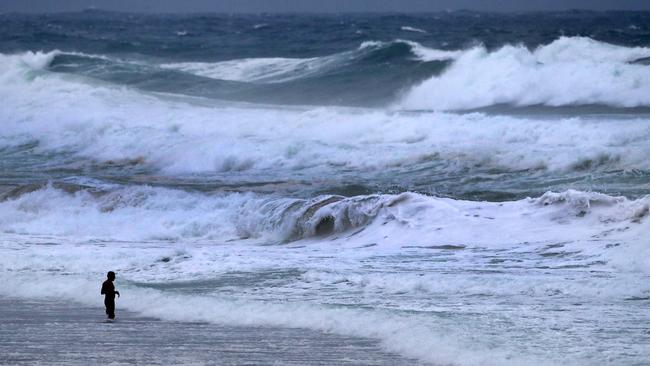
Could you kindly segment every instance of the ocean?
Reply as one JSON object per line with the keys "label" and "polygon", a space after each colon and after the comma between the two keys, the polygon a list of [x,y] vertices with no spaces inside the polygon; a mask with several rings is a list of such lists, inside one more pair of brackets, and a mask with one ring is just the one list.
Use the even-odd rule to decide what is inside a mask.
{"label": "ocean", "polygon": [[[128,311],[173,323],[299,330],[376,341],[382,351],[427,365],[644,365],[650,364],[650,38],[650,12],[563,12],[494,14],[463,11],[423,14],[151,15],[92,11],[43,15],[0,14],[0,295],[13,301],[44,301],[98,308],[98,321],[104,317],[99,289],[107,271],[117,271],[117,313]],[[340,363],[312,358],[304,364]],[[332,349],[345,353],[346,340]],[[284,363],[271,353],[267,363]]]}

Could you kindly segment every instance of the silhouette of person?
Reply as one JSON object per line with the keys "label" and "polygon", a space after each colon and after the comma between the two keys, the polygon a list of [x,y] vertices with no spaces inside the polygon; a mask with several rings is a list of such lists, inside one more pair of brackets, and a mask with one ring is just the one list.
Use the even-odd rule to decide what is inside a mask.
{"label": "silhouette of person", "polygon": [[104,302],[106,309],[106,313],[109,319],[115,319],[115,295],[120,296],[119,291],[116,291],[113,282],[115,279],[115,274],[112,270],[107,273],[107,280],[103,282],[101,290],[101,294],[105,296]]}

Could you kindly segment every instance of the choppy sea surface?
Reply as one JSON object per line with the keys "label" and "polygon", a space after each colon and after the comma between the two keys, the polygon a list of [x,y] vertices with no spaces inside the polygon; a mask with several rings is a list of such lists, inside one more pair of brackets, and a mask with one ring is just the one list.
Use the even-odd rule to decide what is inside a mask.
{"label": "choppy sea surface", "polygon": [[118,272],[119,307],[168,320],[224,324],[302,328],[376,339],[386,351],[431,364],[480,365],[643,365],[650,363],[650,34],[650,12],[580,12],[501,14],[453,12],[418,15],[148,15],[90,11],[55,15],[0,15],[0,294],[34,299],[55,298],[100,305],[99,286],[108,269]]}

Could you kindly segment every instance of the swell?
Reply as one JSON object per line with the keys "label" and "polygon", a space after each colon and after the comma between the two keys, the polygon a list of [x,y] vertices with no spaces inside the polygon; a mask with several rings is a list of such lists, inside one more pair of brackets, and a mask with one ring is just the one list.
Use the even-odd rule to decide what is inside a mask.
{"label": "swell", "polygon": [[257,58],[237,59],[213,63],[207,62],[189,62],[161,64],[163,68],[179,70],[215,79],[260,83],[281,83],[306,78],[317,78],[322,75],[340,72],[354,73],[356,68],[379,63],[393,63],[398,65],[407,61],[415,61],[424,62],[452,60],[459,52],[431,49],[427,48],[415,42],[404,40],[396,40],[392,42],[369,41],[363,42],[357,49],[331,55],[311,58]]}
{"label": "swell", "polygon": [[502,106],[517,109],[536,106],[557,107],[603,106],[615,109],[650,108],[650,78],[646,64],[650,54],[650,48],[617,46],[582,37],[562,37],[552,42],[532,49],[519,45],[506,45],[492,50],[481,45],[452,51],[428,48],[414,42],[402,40],[390,42],[364,42],[358,49],[330,55],[310,58],[245,58],[213,63],[205,62],[153,63],[149,61],[128,60],[75,53],[55,52],[46,67],[50,70],[77,74],[152,91],[183,94],[229,100],[285,104],[377,106],[391,105],[402,109],[451,110],[459,111]]}
{"label": "swell", "polygon": [[[363,241],[384,245],[414,245],[424,238],[433,245],[512,245],[525,242],[551,242],[618,237],[635,238],[647,228],[650,203],[648,195],[635,200],[593,192],[567,191],[558,193],[548,192],[537,198],[500,202],[478,202],[420,195],[415,193],[362,195],[349,197],[330,195],[315,196],[307,199],[248,193],[205,193],[144,186],[95,185],[55,184],[19,186],[0,195],[0,231],[9,234],[72,237],[80,240],[157,241],[197,240],[216,243],[241,240],[253,243],[276,244],[312,238],[333,238],[346,243],[350,238],[357,243]],[[508,232],[508,236],[494,240],[492,232]]]}
{"label": "swell", "polygon": [[[59,182],[55,183],[22,185],[0,193],[0,205],[4,210],[0,222],[1,232],[22,234],[91,237],[104,240],[161,240],[198,239],[224,241],[254,239],[282,243],[313,237],[322,237],[364,226],[372,222],[384,207],[392,207],[408,199],[408,195],[389,196],[375,195],[348,197],[327,195],[306,199],[286,198],[245,193],[209,194],[143,186],[89,185]],[[124,223],[144,214],[149,224],[138,223],[116,235],[111,234],[113,224]],[[74,230],[72,221],[83,222],[86,229]],[[44,223],[51,220],[59,221],[55,228]]]}
{"label": "swell", "polygon": [[237,59],[212,63],[203,62],[155,63],[145,60],[129,60],[96,55],[56,52],[47,67],[51,71],[76,74],[151,91],[181,94],[227,100],[290,105],[303,104],[319,105],[326,104],[354,106],[382,106],[395,99],[401,90],[440,72],[456,52],[428,49],[414,42],[397,40],[393,42],[365,42],[358,49],[321,57],[307,58],[259,58]]}
{"label": "swell", "polygon": [[[132,88],[123,88],[74,75],[52,72],[45,69],[57,53],[29,53],[2,57],[0,94],[6,106],[0,112],[4,125],[0,135],[0,165],[15,183],[80,176],[134,183],[202,185],[206,190],[221,187],[248,189],[255,185],[273,189],[309,188],[312,192],[343,194],[413,191],[474,199],[505,200],[540,194],[547,190],[590,189],[636,197],[647,193],[649,129],[644,115],[612,118],[545,116],[532,118],[468,113],[411,112],[327,107],[292,108],[227,104],[217,105],[201,100],[148,93]],[[339,189],[347,186],[355,192],[344,193]]]}

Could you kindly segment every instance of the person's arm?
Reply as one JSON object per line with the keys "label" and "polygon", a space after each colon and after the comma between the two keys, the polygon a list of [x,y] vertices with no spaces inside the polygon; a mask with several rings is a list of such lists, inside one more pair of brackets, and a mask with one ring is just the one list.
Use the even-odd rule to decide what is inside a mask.
{"label": "person's arm", "polygon": [[105,290],[105,283],[103,283],[102,286],[101,291],[101,295],[105,295],[106,291]]}
{"label": "person's arm", "polygon": [[119,297],[120,297],[120,295],[119,291],[115,290],[117,291],[114,291],[115,294]]}

